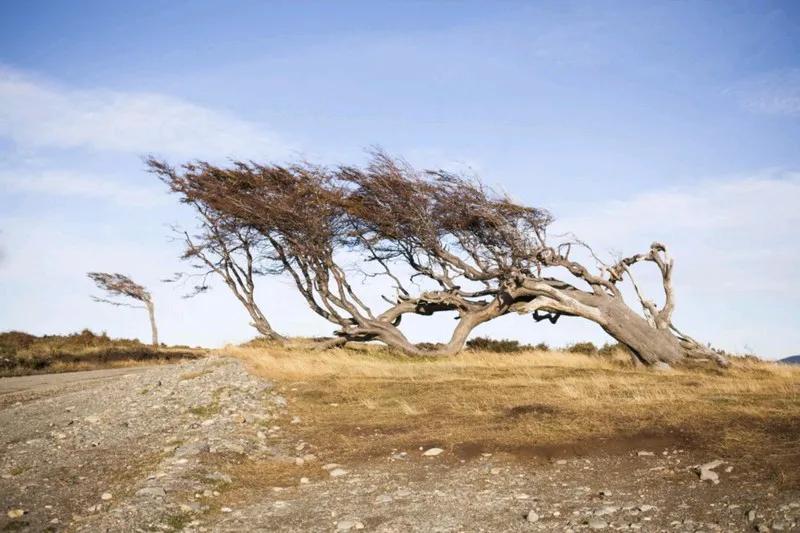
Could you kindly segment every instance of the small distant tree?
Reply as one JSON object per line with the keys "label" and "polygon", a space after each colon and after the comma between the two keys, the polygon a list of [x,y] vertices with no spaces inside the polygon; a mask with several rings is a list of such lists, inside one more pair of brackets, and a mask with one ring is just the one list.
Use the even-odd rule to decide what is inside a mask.
{"label": "small distant tree", "polygon": [[[93,301],[107,303],[112,305],[146,309],[148,313],[151,327],[152,339],[152,344],[156,349],[158,345],[158,335],[154,311],[154,305],[151,294],[142,286],[123,274],[115,273],[89,272],[88,276],[99,288],[107,293],[107,298],[92,296]],[[142,303],[142,306],[112,299],[117,297],[128,298]]]}

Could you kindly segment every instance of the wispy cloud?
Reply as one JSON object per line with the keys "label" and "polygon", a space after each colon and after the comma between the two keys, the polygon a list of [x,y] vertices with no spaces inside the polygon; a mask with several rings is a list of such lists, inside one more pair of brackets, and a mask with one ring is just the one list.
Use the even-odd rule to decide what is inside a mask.
{"label": "wispy cloud", "polygon": [[782,115],[794,117],[800,117],[800,68],[790,68],[771,72],[745,81],[730,90],[739,100],[744,107],[753,112],[775,115]]}
{"label": "wispy cloud", "polygon": [[37,195],[67,196],[88,199],[95,199],[107,201],[123,206],[140,207],[149,207],[166,204],[169,199],[164,191],[154,186],[140,186],[127,184],[120,180],[82,174],[71,171],[51,171],[47,170],[42,172],[30,171],[0,171],[0,187],[8,191],[31,193]]}
{"label": "wispy cloud", "polygon": [[224,112],[197,105],[181,99],[161,94],[63,88],[34,78],[16,70],[0,67],[0,136],[26,147],[82,148],[101,151],[107,150],[142,154],[152,152],[179,157],[223,158],[228,157],[254,157],[272,159],[287,155],[292,148],[274,133],[259,125],[239,119]]}

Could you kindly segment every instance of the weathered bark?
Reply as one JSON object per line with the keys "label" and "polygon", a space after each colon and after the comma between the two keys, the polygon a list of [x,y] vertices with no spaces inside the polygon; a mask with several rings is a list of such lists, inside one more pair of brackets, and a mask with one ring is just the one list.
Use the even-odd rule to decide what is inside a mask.
{"label": "weathered bark", "polygon": [[[565,284],[552,281],[548,283],[530,282],[517,293],[517,297],[523,299],[533,294],[537,295],[532,300],[512,306],[512,310],[521,313],[531,313],[538,322],[548,317],[553,324],[562,316],[577,316],[596,323],[615,340],[629,349],[635,362],[650,366],[660,363],[672,365],[690,360],[707,360],[716,362],[719,366],[729,366],[727,359],[677,331],[670,322],[666,322],[660,327],[651,319],[652,315],[646,318],[636,312],[627,305],[619,294],[593,293],[579,290]],[[541,310],[549,314],[543,316],[537,315]],[[547,290],[555,290],[552,294]]]}
{"label": "weathered bark", "polygon": [[151,327],[152,344],[154,348],[158,349],[159,345],[158,334],[154,310],[154,305],[152,301],[146,301],[146,309],[147,309]]}
{"label": "weathered bark", "polygon": [[680,362],[688,357],[686,350],[682,347],[679,339],[667,329],[652,328],[648,321],[619,300],[615,299],[609,299],[608,303],[600,308],[602,320],[599,324],[608,334],[620,343],[628,348],[636,359],[649,367],[659,362],[672,365]]}
{"label": "weathered bark", "polygon": [[274,331],[268,321],[265,319],[254,318],[250,325],[258,331],[260,335],[268,339],[276,341],[285,341],[285,337],[281,335]]}

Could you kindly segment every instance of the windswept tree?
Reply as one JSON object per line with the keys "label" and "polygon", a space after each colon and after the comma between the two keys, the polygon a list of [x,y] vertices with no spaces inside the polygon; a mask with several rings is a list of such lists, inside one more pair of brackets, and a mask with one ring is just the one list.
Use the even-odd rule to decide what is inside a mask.
{"label": "windswept tree", "polygon": [[[123,274],[113,273],[89,272],[88,276],[98,287],[106,292],[107,298],[92,296],[93,301],[119,306],[146,309],[150,320],[153,347],[158,348],[158,335],[154,311],[154,305],[151,294],[142,286]],[[141,303],[141,305],[113,299],[119,297],[131,299]]]}
{"label": "windswept tree", "polygon": [[[263,337],[281,342],[285,338],[276,332],[255,300],[255,278],[263,275],[280,273],[282,269],[281,263],[274,258],[275,254],[268,240],[256,230],[225,214],[214,209],[207,204],[183,197],[182,201],[194,208],[199,224],[198,233],[191,235],[185,231],[176,230],[184,244],[182,259],[190,262],[192,269],[191,273],[177,273],[167,282],[175,282],[186,279],[196,282],[187,297],[196,296],[209,290],[209,276],[216,275],[221,279],[243,306],[251,318],[251,324]],[[150,158],[147,163],[151,171],[159,176],[169,175],[171,169],[162,162]]]}
{"label": "windswept tree", "polygon": [[[573,257],[582,249],[594,260],[598,257],[588,246],[577,240],[552,241],[546,233],[553,217],[545,210],[521,205],[471,179],[441,171],[418,171],[401,161],[377,152],[366,168],[347,166],[330,169],[306,164],[285,167],[237,162],[227,169],[201,162],[184,165],[180,171],[162,164],[159,174],[183,198],[225,214],[242,227],[257,231],[266,239],[285,272],[289,273],[313,311],[340,327],[336,332],[339,342],[379,340],[412,355],[451,354],[460,351],[474,327],[509,313],[531,314],[534,320],[555,323],[564,315],[592,320],[631,351],[635,360],[644,364],[675,363],[690,358],[725,360],[676,328],[673,323],[674,297],[672,283],[673,262],[663,244],[655,243],[646,251],[606,265],[598,260],[591,270]],[[449,342],[433,351],[424,351],[409,341],[398,327],[404,314],[428,315],[450,311],[458,316]],[[355,270],[342,266],[345,257],[359,256],[364,274],[387,279],[394,287],[394,296],[384,295],[380,311],[355,289],[351,280]],[[665,303],[659,307],[643,295],[631,274],[633,267],[645,263],[653,263],[661,274]],[[626,281],[633,285],[642,310],[628,307],[620,287]]]}

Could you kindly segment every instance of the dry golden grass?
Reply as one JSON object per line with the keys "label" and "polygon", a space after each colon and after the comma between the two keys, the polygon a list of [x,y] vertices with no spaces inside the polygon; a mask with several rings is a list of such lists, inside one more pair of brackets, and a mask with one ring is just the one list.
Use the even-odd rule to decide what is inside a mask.
{"label": "dry golden grass", "polygon": [[314,353],[301,344],[287,347],[227,347],[226,353],[244,360],[252,372],[277,381],[292,400],[291,410],[305,421],[306,439],[328,448],[337,458],[349,455],[364,457],[387,455],[392,449],[407,450],[432,445],[450,449],[462,457],[482,451],[507,452],[515,455],[542,456],[565,450],[589,451],[594,446],[609,449],[637,449],[667,445],[776,458],[781,461],[800,461],[800,368],[750,360],[736,360],[730,370],[711,368],[678,369],[667,373],[632,367],[623,356],[611,359],[560,352],[530,352],[506,354],[466,352],[453,358],[420,360],[396,355],[381,349],[340,349]]}

